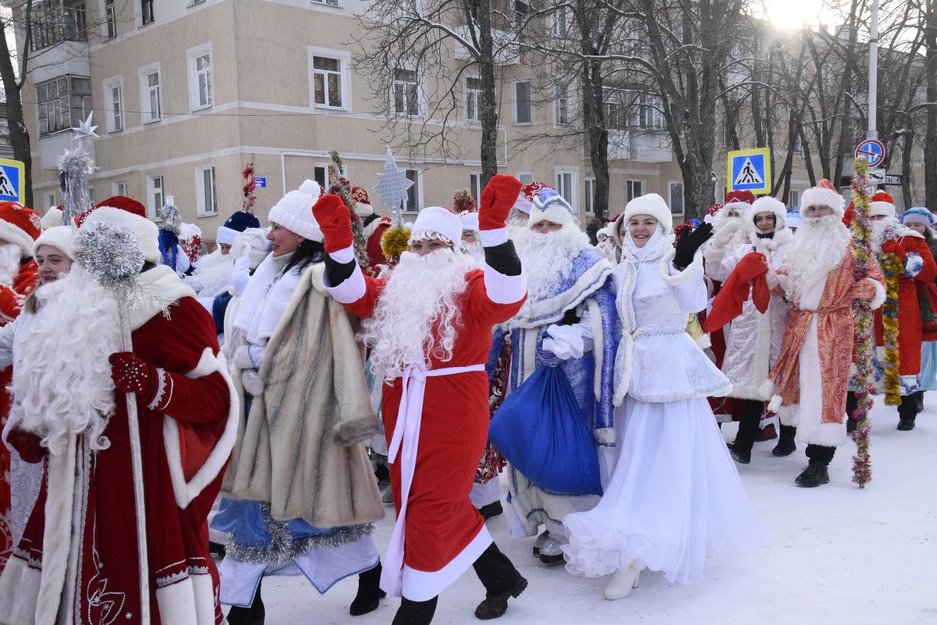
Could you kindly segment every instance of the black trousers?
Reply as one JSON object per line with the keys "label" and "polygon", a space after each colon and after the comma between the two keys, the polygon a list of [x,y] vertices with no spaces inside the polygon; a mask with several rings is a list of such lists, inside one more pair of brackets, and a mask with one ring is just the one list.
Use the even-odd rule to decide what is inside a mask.
{"label": "black trousers", "polygon": [[746,399],[742,401],[741,415],[739,423],[739,428],[735,439],[734,446],[738,449],[751,450],[754,444],[755,438],[760,428],[760,420],[764,410],[764,402],[759,400]]}

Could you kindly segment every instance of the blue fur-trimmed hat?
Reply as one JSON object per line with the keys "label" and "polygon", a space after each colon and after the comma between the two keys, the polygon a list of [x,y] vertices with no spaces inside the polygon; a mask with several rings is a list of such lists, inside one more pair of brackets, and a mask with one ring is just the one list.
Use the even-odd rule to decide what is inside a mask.
{"label": "blue fur-trimmed hat", "polygon": [[528,223],[528,227],[545,220],[562,225],[576,224],[577,219],[570,204],[554,189],[545,186],[533,200]]}
{"label": "blue fur-trimmed hat", "polygon": [[261,224],[257,217],[248,212],[239,210],[232,214],[223,225],[218,228],[216,236],[216,243],[221,244],[231,245],[238,234],[249,228],[260,228]]}
{"label": "blue fur-trimmed hat", "polygon": [[901,214],[900,218],[902,223],[920,223],[928,227],[932,226],[935,222],[935,217],[928,209],[921,207],[913,207]]}
{"label": "blue fur-trimmed hat", "polygon": [[799,208],[795,206],[788,206],[786,210],[786,223],[789,228],[799,228],[801,224],[802,219]]}

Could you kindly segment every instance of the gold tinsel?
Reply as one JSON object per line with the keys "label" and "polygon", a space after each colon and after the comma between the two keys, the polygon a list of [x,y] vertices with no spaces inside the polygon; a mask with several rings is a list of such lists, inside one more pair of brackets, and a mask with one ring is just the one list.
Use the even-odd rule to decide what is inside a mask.
{"label": "gold tinsel", "polygon": [[382,252],[387,259],[394,261],[398,260],[401,254],[409,249],[409,240],[411,233],[410,227],[394,226],[385,231],[381,238],[381,246]]}

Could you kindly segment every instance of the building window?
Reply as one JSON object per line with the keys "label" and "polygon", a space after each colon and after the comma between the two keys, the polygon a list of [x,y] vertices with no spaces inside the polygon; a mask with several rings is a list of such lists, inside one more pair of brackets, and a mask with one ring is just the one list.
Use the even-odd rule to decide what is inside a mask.
{"label": "building window", "polygon": [[627,180],[627,201],[630,201],[636,198],[644,195],[644,180]]}
{"label": "building window", "polygon": [[159,209],[163,206],[164,201],[163,178],[161,175],[147,176],[147,214],[148,218],[155,221]]}
{"label": "building window", "polygon": [[128,196],[127,187],[127,181],[118,181],[113,183],[112,188],[112,195],[117,196]]}
{"label": "building window", "polygon": [[517,176],[521,183],[525,186],[533,182],[533,174],[528,172],[519,172]]}
{"label": "building window", "polygon": [[518,81],[514,83],[514,122],[516,125],[529,124],[532,122],[531,108],[531,86],[530,81]]}
{"label": "building window", "polygon": [[34,51],[49,47],[65,41],[76,41],[83,42],[87,41],[84,0],[41,0],[34,3],[30,16],[32,36],[30,49]]}
{"label": "building window", "polygon": [[480,121],[479,105],[481,100],[481,79],[467,76],[465,86],[465,101],[466,111],[465,116],[466,120],[476,122]]}
{"label": "building window", "polygon": [[613,88],[607,88],[604,93],[606,120],[606,127],[611,130],[626,130],[629,126],[629,105],[630,93],[625,90]]}
{"label": "building window", "polygon": [[555,85],[555,123],[558,125],[566,125],[570,124],[569,95],[566,86],[560,85]]}
{"label": "building window", "polygon": [[339,7],[339,0],[311,0],[313,4],[319,4],[328,6]]}
{"label": "building window", "polygon": [[790,198],[790,206],[796,207],[800,207],[800,191],[795,190],[791,190],[789,198]]}
{"label": "building window", "polygon": [[213,103],[213,85],[211,49],[210,45],[188,50],[190,101],[191,111],[211,107]]}
{"label": "building window", "polygon": [[108,132],[118,132],[124,130],[124,116],[122,86],[122,78],[119,76],[103,81],[106,107],[105,111],[106,119],[106,128]]}
{"label": "building window", "polygon": [[153,8],[153,0],[141,0],[141,8],[142,24],[147,25],[153,23],[155,18]]}
{"label": "building window", "polygon": [[398,68],[394,70],[394,84],[393,88],[394,108],[394,112],[401,115],[415,116],[420,114],[419,95],[419,85],[416,70]]}
{"label": "building window", "polygon": [[115,0],[105,0],[105,39],[108,40],[115,38],[117,35],[117,22],[116,15]]}
{"label": "building window", "polygon": [[318,106],[338,108],[343,107],[342,88],[342,64],[340,59],[321,56],[313,56],[313,63],[314,102]]}
{"label": "building window", "polygon": [[669,201],[672,215],[684,215],[684,185],[682,181],[671,181],[669,184]]}
{"label": "building window", "polygon": [[585,210],[586,214],[593,215],[595,211],[594,209],[595,189],[595,178],[585,178],[584,182],[585,204]]}
{"label": "building window", "polygon": [[52,80],[37,84],[37,102],[40,137],[73,127],[77,127],[79,123],[85,120],[92,109],[91,84],[90,79],[67,76],[63,76]]}
{"label": "building window", "polygon": [[56,201],[56,197],[54,192],[47,194],[46,199],[46,208],[49,209],[53,208],[57,206]]}
{"label": "building window", "polygon": [[481,183],[482,173],[474,173],[470,175],[470,183],[469,188],[471,196],[478,202],[480,197],[481,191]]}
{"label": "building window", "polygon": [[313,169],[313,178],[319,185],[323,189],[328,190],[330,186],[327,182],[327,166],[315,166]]}
{"label": "building window", "polygon": [[408,169],[405,171],[407,179],[413,183],[407,191],[407,197],[404,210],[408,212],[418,212],[420,209],[420,170]]}
{"label": "building window", "polygon": [[514,13],[515,29],[518,35],[521,36],[527,35],[529,30],[528,25],[530,10],[530,4],[528,0],[514,0]]}
{"label": "building window", "polygon": [[661,111],[662,104],[661,97],[645,95],[641,97],[639,108],[639,126],[646,129],[660,129],[664,127],[663,119],[663,115]]}
{"label": "building window", "polygon": [[553,36],[561,38],[566,38],[569,33],[570,27],[570,15],[569,8],[563,4],[556,7],[552,16],[553,26]]}
{"label": "building window", "polygon": [[215,171],[214,166],[199,169],[196,182],[197,192],[197,215],[200,217],[205,216],[209,216],[217,214],[217,201]]}
{"label": "building window", "polygon": [[562,172],[557,174],[557,185],[556,190],[571,206],[573,203],[573,191],[572,186],[573,174],[571,173]]}
{"label": "building window", "polygon": [[141,113],[143,123],[149,123],[161,120],[161,85],[159,67],[154,68],[145,68],[141,70],[141,84],[142,88],[141,97],[142,108]]}

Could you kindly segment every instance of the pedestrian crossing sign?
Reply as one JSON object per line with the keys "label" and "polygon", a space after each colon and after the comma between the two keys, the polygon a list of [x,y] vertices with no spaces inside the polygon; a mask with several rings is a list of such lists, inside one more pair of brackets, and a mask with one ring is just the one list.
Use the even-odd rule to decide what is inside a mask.
{"label": "pedestrian crossing sign", "polygon": [[732,151],[728,152],[727,165],[727,191],[748,190],[755,194],[767,194],[771,192],[770,148],[757,148],[756,149]]}
{"label": "pedestrian crossing sign", "polygon": [[23,162],[19,161],[4,159],[0,159],[0,201],[10,201],[23,203],[23,184],[25,167]]}

